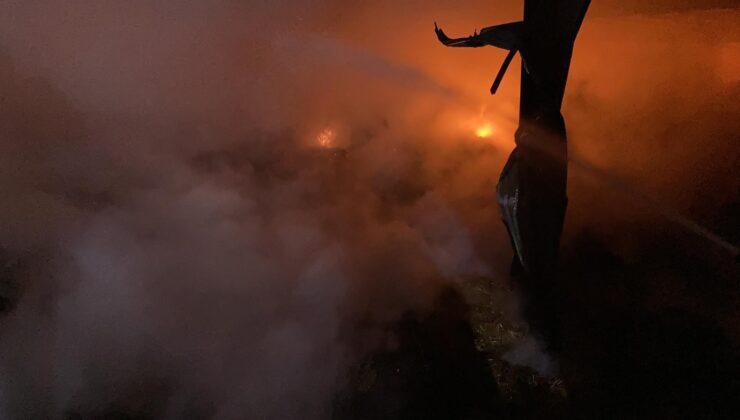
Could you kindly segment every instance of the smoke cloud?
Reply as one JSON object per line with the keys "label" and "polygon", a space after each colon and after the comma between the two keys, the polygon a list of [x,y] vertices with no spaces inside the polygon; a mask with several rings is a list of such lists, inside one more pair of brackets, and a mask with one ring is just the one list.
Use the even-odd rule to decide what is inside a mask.
{"label": "smoke cloud", "polygon": [[[506,277],[511,251],[493,199],[495,181],[512,146],[517,113],[517,75],[512,70],[495,99],[485,91],[504,52],[443,50],[435,41],[430,27],[436,18],[453,34],[518,17],[521,4],[507,1],[496,10],[482,0],[452,9],[447,2],[275,2],[6,1],[0,19],[0,188],[4,198],[0,203],[0,412],[7,418],[58,418],[120,415],[161,418],[328,418],[336,393],[345,386],[347,369],[372,352],[396,345],[388,327],[408,313],[429,313],[443,290],[468,276]],[[735,26],[740,12],[724,2],[705,2],[708,7],[648,7],[606,1],[595,5],[578,41],[565,109],[574,156],[637,187],[729,239],[738,233],[725,220],[738,203],[739,180],[729,175],[737,165],[739,32]],[[642,247],[617,234],[653,223],[668,231],[676,228],[649,207],[608,204],[635,200],[629,191],[602,202],[593,175],[574,171],[565,244],[576,244],[583,231],[607,241],[628,260],[640,259]],[[490,138],[476,138],[476,127],[485,123],[495,127]],[[729,309],[719,323],[738,315]]]}

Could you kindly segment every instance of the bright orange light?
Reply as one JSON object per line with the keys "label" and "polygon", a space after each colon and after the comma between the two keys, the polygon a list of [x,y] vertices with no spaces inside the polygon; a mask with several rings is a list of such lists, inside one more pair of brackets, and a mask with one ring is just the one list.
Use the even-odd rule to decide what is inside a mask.
{"label": "bright orange light", "polygon": [[333,146],[335,138],[335,132],[331,129],[325,127],[318,135],[316,139],[319,146],[325,148],[329,148]]}
{"label": "bright orange light", "polygon": [[476,136],[480,138],[490,138],[494,131],[493,125],[490,123],[485,123],[481,125],[476,129]]}

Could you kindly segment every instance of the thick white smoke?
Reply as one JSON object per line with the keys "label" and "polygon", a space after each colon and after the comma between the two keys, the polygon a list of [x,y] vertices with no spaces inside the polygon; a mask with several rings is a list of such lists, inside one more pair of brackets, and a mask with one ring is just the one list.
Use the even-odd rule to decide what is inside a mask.
{"label": "thick white smoke", "polygon": [[[0,411],[13,418],[109,415],[116,413],[173,418],[326,418],[349,365],[385,341],[384,327],[408,310],[426,308],[444,277],[487,270],[477,257],[467,231],[441,195],[430,192],[415,139],[400,131],[384,101],[411,102],[387,87],[401,85],[406,93],[443,96],[449,93],[417,72],[306,29],[325,18],[325,6],[287,3],[261,6],[232,4],[81,2],[19,2],[8,5],[2,24],[3,150],[2,263],[12,268],[4,281],[20,291],[0,323]],[[347,151],[319,148],[313,137],[328,124]],[[375,326],[354,334],[357,324]]]}

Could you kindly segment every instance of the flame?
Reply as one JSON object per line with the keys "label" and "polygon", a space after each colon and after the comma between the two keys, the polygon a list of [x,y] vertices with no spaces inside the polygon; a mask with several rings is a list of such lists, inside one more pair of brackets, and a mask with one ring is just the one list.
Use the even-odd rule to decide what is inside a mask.
{"label": "flame", "polygon": [[316,140],[319,146],[325,148],[331,148],[334,144],[336,134],[333,130],[329,128],[325,128],[317,135]]}
{"label": "flame", "polygon": [[478,138],[487,138],[491,137],[494,131],[494,126],[490,123],[485,123],[477,127],[475,133]]}

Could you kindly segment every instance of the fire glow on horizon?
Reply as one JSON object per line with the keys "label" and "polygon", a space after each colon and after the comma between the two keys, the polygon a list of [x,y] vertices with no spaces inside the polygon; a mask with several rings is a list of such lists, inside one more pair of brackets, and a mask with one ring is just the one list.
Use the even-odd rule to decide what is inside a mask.
{"label": "fire glow on horizon", "polygon": [[491,137],[494,132],[494,128],[492,124],[487,122],[481,125],[476,129],[475,133],[477,137],[483,139]]}
{"label": "fire glow on horizon", "polygon": [[330,148],[334,146],[334,142],[336,137],[335,131],[329,128],[325,128],[317,135],[316,140],[318,145],[323,148]]}

